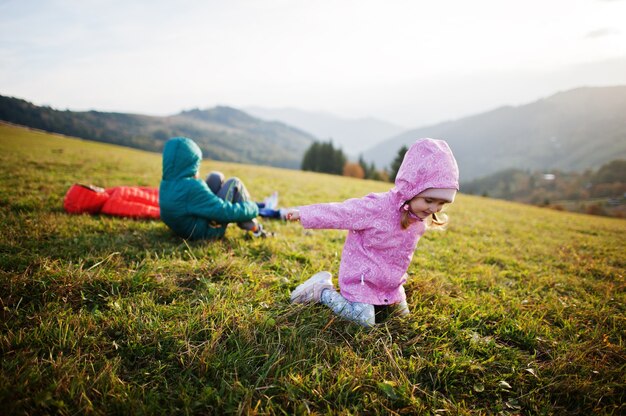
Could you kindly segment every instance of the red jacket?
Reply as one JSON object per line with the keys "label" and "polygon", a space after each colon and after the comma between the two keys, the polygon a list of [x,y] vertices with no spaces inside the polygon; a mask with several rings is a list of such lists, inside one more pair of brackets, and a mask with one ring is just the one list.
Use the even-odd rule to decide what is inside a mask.
{"label": "red jacket", "polygon": [[160,213],[158,199],[158,188],[135,186],[122,186],[107,188],[105,189],[91,185],[73,184],[65,195],[63,206],[66,212],[74,214],[80,214],[85,213],[96,214],[100,213],[114,216],[127,217],[139,219],[160,219]]}

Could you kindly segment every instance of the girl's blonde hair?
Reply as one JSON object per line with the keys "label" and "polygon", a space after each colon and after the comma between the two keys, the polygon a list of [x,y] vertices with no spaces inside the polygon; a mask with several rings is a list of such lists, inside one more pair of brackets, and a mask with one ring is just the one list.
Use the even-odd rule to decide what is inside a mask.
{"label": "girl's blonde hair", "polygon": [[[444,230],[448,223],[448,216],[444,213],[433,213],[431,216],[427,217],[424,221],[427,229],[431,229]],[[401,223],[402,229],[406,229],[415,221],[412,221],[408,210],[403,210],[401,214]]]}

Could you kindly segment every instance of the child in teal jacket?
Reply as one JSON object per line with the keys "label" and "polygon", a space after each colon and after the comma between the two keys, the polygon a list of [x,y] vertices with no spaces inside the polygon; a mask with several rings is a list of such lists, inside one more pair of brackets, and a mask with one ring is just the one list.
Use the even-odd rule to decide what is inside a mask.
{"label": "child in teal jacket", "polygon": [[178,235],[186,239],[199,239],[218,238],[224,235],[228,223],[236,222],[240,228],[250,231],[257,236],[263,233],[262,228],[255,218],[258,214],[258,207],[256,203],[249,200],[249,195],[243,183],[236,178],[230,179],[221,185],[222,190],[212,191],[204,180],[199,178],[199,169],[202,158],[202,151],[195,142],[187,138],[177,137],[166,141],[163,153],[163,173],[159,191],[159,203],[162,220]]}

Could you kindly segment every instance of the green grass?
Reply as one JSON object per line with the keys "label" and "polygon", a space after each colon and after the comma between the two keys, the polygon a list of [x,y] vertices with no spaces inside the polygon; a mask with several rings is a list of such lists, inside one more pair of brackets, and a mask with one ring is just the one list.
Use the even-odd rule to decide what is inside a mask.
{"label": "green grass", "polygon": [[[447,231],[427,233],[418,245],[406,287],[411,317],[394,318],[370,331],[337,318],[323,306],[290,306],[288,292],[313,273],[326,268],[336,275],[345,233],[340,231],[304,231],[299,224],[264,220],[276,238],[250,241],[237,227],[229,227],[224,240],[188,243],[174,236],[162,222],[64,214],[62,198],[71,184],[78,182],[103,186],[130,185],[159,186],[161,155],[51,135],[0,125],[0,326],[0,414],[308,414],[533,414],[616,415],[626,413],[625,295],[626,221],[581,215],[462,195],[448,210],[451,222]],[[242,178],[256,200],[278,189],[282,206],[341,200],[389,189],[389,184],[310,173],[205,161],[201,173],[214,169]]]}

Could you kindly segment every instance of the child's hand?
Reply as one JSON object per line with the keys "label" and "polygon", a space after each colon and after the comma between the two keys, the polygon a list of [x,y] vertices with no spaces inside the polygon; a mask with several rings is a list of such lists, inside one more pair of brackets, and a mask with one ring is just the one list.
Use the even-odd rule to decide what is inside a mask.
{"label": "child's hand", "polygon": [[293,208],[289,208],[286,213],[285,218],[290,221],[299,221],[300,217],[300,214],[298,209]]}

